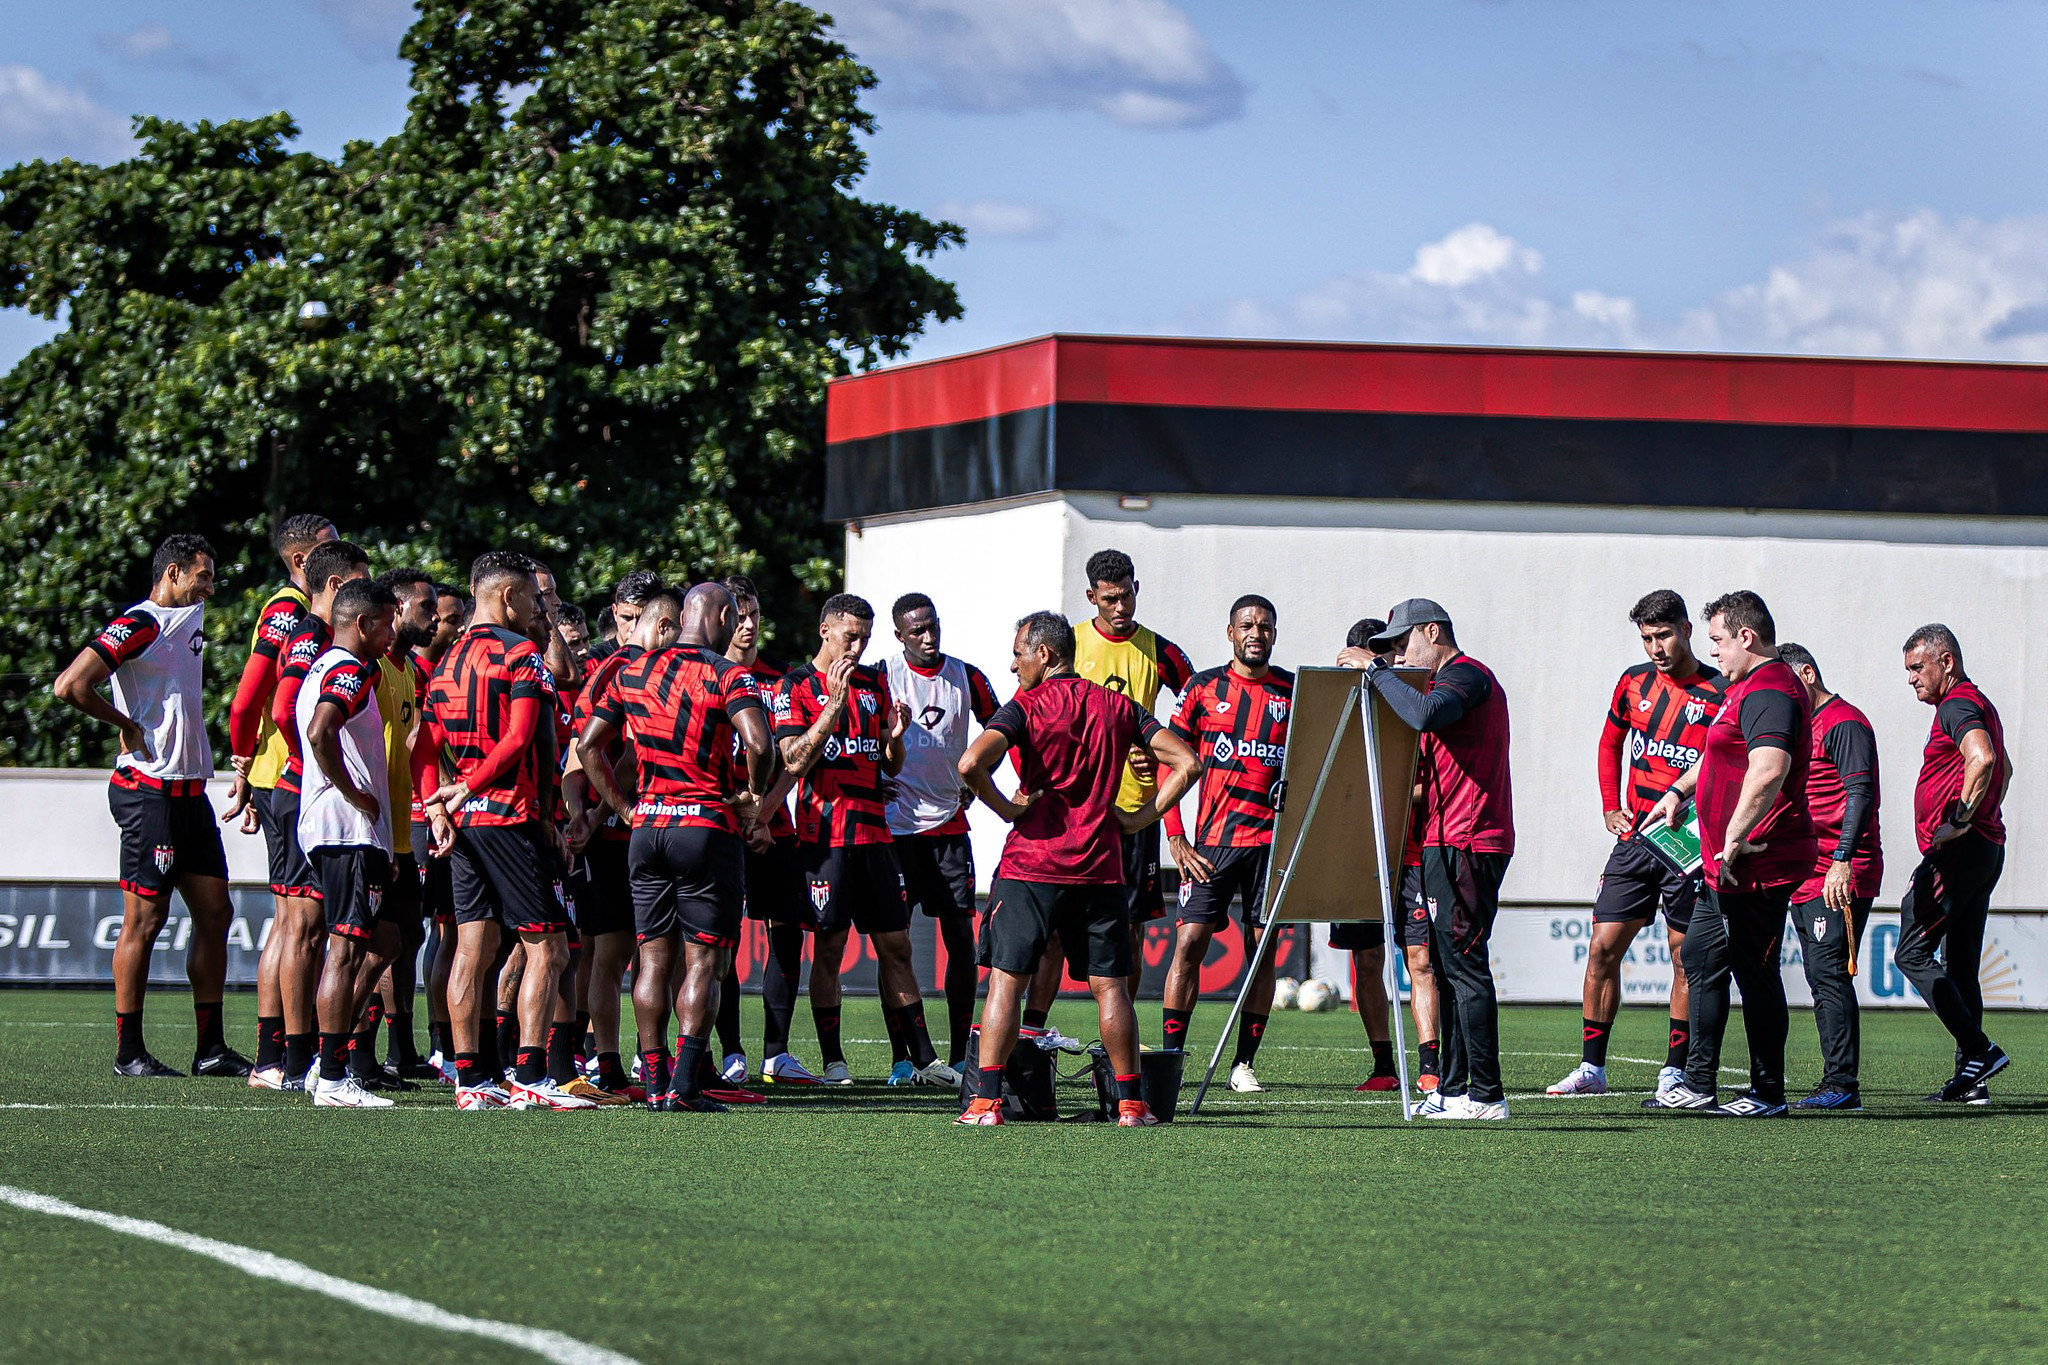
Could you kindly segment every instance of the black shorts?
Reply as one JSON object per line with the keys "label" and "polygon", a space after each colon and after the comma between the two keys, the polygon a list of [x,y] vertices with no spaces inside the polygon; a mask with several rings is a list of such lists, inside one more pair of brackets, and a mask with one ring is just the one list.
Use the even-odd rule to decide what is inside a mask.
{"label": "black shorts", "polygon": [[850,928],[867,935],[907,931],[910,915],[893,846],[879,843],[836,847],[807,843],[800,845],[800,856],[817,932],[829,933]]}
{"label": "black shorts", "polygon": [[1618,840],[1609,856],[1597,890],[1593,914],[1595,923],[1644,922],[1654,919],[1660,908],[1664,911],[1668,929],[1683,933],[1689,925],[1702,883],[1698,874],[1682,875],[1636,839]]}
{"label": "black shorts", "polygon": [[1156,823],[1134,835],[1123,835],[1121,839],[1125,890],[1128,917],[1134,922],[1143,922],[1165,916],[1160,874],[1161,844],[1160,824]]}
{"label": "black shorts", "polygon": [[298,833],[299,793],[256,788],[251,790],[267,850],[270,889],[273,895],[317,899],[321,891],[301,846]]}
{"label": "black shorts", "polygon": [[453,919],[457,925],[491,920],[511,932],[530,934],[564,933],[570,928],[568,915],[557,893],[551,855],[542,845],[540,826],[530,823],[518,825],[458,827],[450,861]]}
{"label": "black shorts", "polygon": [[897,836],[893,844],[908,903],[930,918],[973,916],[975,909],[975,873],[969,835],[962,833],[947,835],[932,834]]}
{"label": "black shorts", "polygon": [[311,851],[309,860],[321,887],[326,926],[328,933],[358,939],[369,939],[384,911],[392,871],[390,857],[380,848],[356,845],[322,846]]}
{"label": "black shorts", "polygon": [[745,845],[740,835],[723,830],[689,826],[635,828],[629,842],[629,871],[636,937],[640,943],[678,932],[688,941],[724,949],[738,946],[745,894]]}
{"label": "black shorts", "polygon": [[[1430,940],[1430,920],[1422,889],[1422,868],[1418,865],[1404,866],[1395,907],[1395,921],[1403,948],[1428,947]],[[1376,949],[1385,947],[1385,928],[1382,918],[1332,924],[1330,945],[1335,951],[1352,951]]]}
{"label": "black shorts", "polygon": [[634,902],[629,873],[629,842],[594,836],[586,845],[571,876],[571,908],[579,935],[587,937],[635,930]]}
{"label": "black shorts", "polygon": [[421,880],[415,854],[394,854],[384,897],[382,918],[399,925],[402,932],[412,941],[416,942],[423,938]]}
{"label": "black shorts", "polygon": [[1210,881],[1200,883],[1183,875],[1179,890],[1179,923],[1227,924],[1233,899],[1242,904],[1241,920],[1250,929],[1263,924],[1269,847],[1211,848],[1197,846],[1196,850],[1212,867]]}
{"label": "black shorts", "polygon": [[1093,977],[1127,978],[1133,969],[1127,888],[1020,881],[998,877],[993,883],[977,944],[977,965],[1025,976],[1035,973],[1052,934],[1059,934],[1069,975],[1081,980]]}
{"label": "black shorts", "polygon": [[411,824],[411,835],[423,913],[437,923],[451,923],[453,919],[452,858],[448,856],[435,857],[428,852],[433,842],[431,826],[423,821]]}
{"label": "black shorts", "polygon": [[747,851],[745,860],[746,876],[746,918],[758,921],[814,927],[813,911],[808,898],[806,876],[798,845],[794,838],[784,837],[775,840],[766,852]]}
{"label": "black shorts", "polygon": [[150,898],[167,896],[178,879],[186,877],[227,878],[224,849],[215,816],[201,781],[174,782],[167,786],[145,785],[150,779],[127,778],[118,772],[109,787],[109,806],[120,832],[120,884],[122,891]]}

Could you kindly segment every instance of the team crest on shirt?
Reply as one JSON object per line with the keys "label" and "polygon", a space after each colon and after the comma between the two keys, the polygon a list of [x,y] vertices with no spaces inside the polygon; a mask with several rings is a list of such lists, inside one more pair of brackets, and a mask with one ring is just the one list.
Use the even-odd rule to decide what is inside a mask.
{"label": "team crest on shirt", "polygon": [[159,845],[153,849],[152,855],[154,864],[159,874],[168,875],[175,863],[175,852],[171,846]]}
{"label": "team crest on shirt", "polygon": [[859,705],[862,712],[870,715],[875,714],[878,708],[878,700],[874,693],[868,692],[862,692],[859,696]]}
{"label": "team crest on shirt", "polygon": [[1274,698],[1267,701],[1266,707],[1269,717],[1275,722],[1282,722],[1286,720],[1290,709],[1288,700],[1278,698]]}
{"label": "team crest on shirt", "polygon": [[1688,702],[1684,709],[1684,714],[1687,725],[1698,724],[1704,715],[1705,708],[1704,703],[1697,701]]}
{"label": "team crest on shirt", "polygon": [[189,652],[196,656],[201,654],[205,647],[205,640],[202,632],[195,630],[189,639]]}
{"label": "team crest on shirt", "polygon": [[809,880],[810,898],[817,911],[824,912],[831,899],[832,888],[830,881],[814,878]]}
{"label": "team crest on shirt", "polygon": [[919,723],[928,730],[935,731],[946,718],[947,713],[944,708],[936,704],[929,704],[922,709],[918,716]]}

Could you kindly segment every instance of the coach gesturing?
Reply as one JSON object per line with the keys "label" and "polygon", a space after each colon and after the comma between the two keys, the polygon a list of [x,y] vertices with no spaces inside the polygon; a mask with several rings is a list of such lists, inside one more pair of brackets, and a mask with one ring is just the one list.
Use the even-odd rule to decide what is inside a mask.
{"label": "coach gesturing", "polygon": [[[1643,1103],[1645,1108],[1700,1111],[1731,1118],[1785,1116],[1784,1061],[1789,1016],[1778,959],[1791,896],[1812,870],[1818,850],[1806,804],[1812,716],[1808,693],[1794,670],[1777,656],[1774,621],[1760,596],[1740,590],[1710,602],[1703,612],[1711,651],[1729,682],[1725,702],[1707,733],[1704,754],[1654,807],[1650,817],[1675,825],[1684,795],[1696,794],[1705,905],[1696,913],[1680,957],[1690,988],[1690,1040],[1686,1081]],[[1730,973],[1743,994],[1751,1073],[1750,1090],[1724,1105],[1715,1105],[1720,1052],[1730,1007]]]}

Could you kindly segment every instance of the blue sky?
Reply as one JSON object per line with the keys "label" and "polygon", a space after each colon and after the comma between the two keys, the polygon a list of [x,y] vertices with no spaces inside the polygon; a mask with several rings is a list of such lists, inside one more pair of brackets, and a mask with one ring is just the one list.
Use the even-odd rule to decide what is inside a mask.
{"label": "blue sky", "polygon": [[[843,36],[881,75],[868,195],[964,221],[971,241],[939,264],[961,286],[968,316],[919,342],[928,357],[1055,330],[2048,359],[2048,2],[2009,0],[1810,5],[1572,0],[1236,0],[849,0],[835,9]],[[410,9],[402,0],[213,0],[142,4],[79,0],[65,6],[17,7],[0,50],[0,163],[34,155],[120,156],[129,112],[220,118],[290,108],[314,151],[390,133],[403,118],[405,69],[393,54]],[[42,324],[0,311],[0,366],[43,335]]]}

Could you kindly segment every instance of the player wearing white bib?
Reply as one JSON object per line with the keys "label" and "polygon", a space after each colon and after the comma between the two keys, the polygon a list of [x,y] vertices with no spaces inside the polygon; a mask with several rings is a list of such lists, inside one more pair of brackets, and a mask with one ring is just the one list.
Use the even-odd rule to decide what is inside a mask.
{"label": "player wearing white bib", "polygon": [[[125,914],[113,954],[117,1032],[116,1076],[161,1077],[181,1075],[151,1056],[143,1042],[142,1010],[153,946],[166,921],[173,887],[183,897],[193,922],[187,960],[198,1034],[192,1072],[199,1075],[246,1075],[250,1064],[224,1044],[221,1017],[228,929],[232,918],[223,846],[204,787],[214,768],[202,710],[205,602],[214,592],[214,551],[198,535],[172,535],[153,556],[151,594],[110,621],[54,682],[54,695],[83,713],[118,730],[121,748],[110,784],[109,804],[121,832],[121,879]],[[111,681],[111,701],[97,690]],[[236,801],[242,801],[243,783],[236,778]]]}
{"label": "player wearing white bib", "polygon": [[[999,708],[992,686],[982,670],[940,652],[940,622],[929,596],[910,592],[895,601],[891,614],[903,653],[886,661],[891,695],[909,708],[903,768],[896,776],[887,816],[909,903],[937,921],[946,957],[944,980],[949,1019],[949,1062],[957,1067],[963,1060],[978,984],[974,941],[975,877],[966,813],[973,798],[959,777],[958,764],[969,743],[968,721],[984,726]],[[901,1044],[889,1084],[908,1084],[913,1067]]]}

